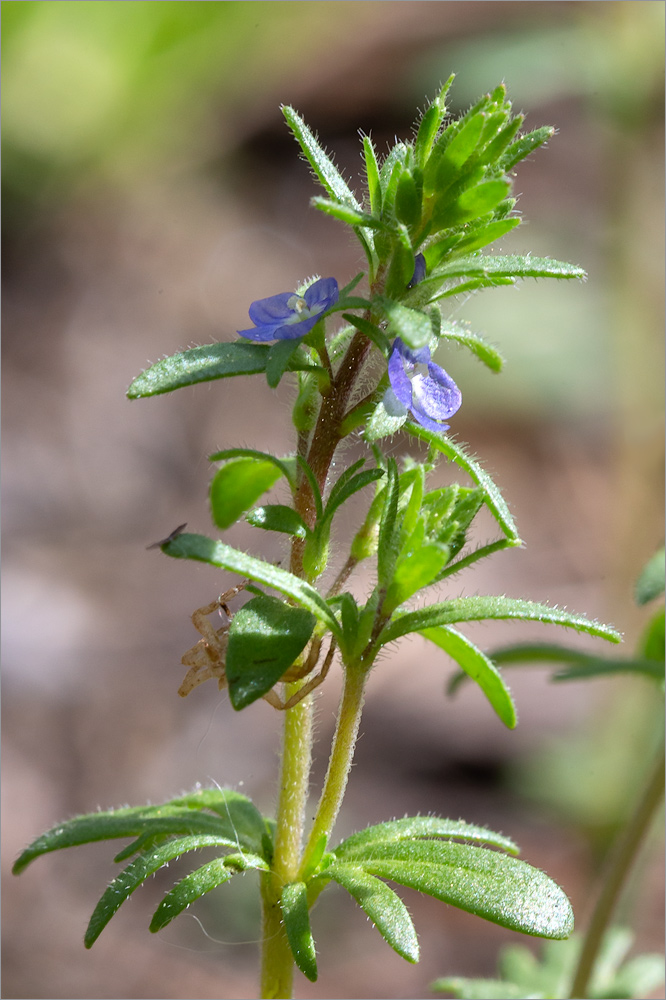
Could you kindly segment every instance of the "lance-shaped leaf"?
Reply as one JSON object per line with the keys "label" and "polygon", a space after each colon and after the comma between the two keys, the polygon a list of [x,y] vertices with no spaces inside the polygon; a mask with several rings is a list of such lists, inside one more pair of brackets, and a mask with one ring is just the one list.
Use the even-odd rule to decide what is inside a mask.
{"label": "lance-shaped leaf", "polygon": [[587,273],[576,265],[547,258],[540,258],[527,255],[493,256],[478,254],[467,255],[437,266],[436,273],[425,281],[436,280],[442,277],[468,277],[476,275],[495,277],[534,278],[584,279]]}
{"label": "lance-shaped leaf", "polygon": [[245,448],[232,448],[219,451],[209,456],[209,461],[213,462],[218,461],[225,461],[231,458],[242,457],[252,457],[257,460],[262,460],[273,463],[281,473],[287,480],[292,490],[296,485],[296,460],[292,457],[277,458],[269,453],[262,452],[255,449]]}
{"label": "lance-shaped leaf", "polygon": [[284,106],[282,110],[290,128],[309,162],[314,172],[322,185],[334,199],[360,210],[361,206],[340,172],[331,159],[320,146],[315,136],[304,121],[292,107]]}
{"label": "lance-shaped leaf", "polygon": [[501,169],[508,172],[521,160],[529,155],[550,138],[554,133],[554,128],[550,126],[544,126],[522,136],[510,145],[502,157],[499,165]]}
{"label": "lance-shaped leaf", "polygon": [[263,859],[255,855],[244,855],[242,867],[236,865],[233,858],[216,858],[183,878],[166,894],[154,914],[149,927],[150,931],[154,933],[163,928],[198,898],[231,879],[239,871],[251,868],[267,870],[268,866]]}
{"label": "lance-shaped leaf", "polygon": [[396,608],[420,590],[427,586],[435,580],[443,568],[449,556],[448,549],[444,546],[435,543],[424,545],[405,555],[401,555],[396,565],[393,577],[388,589],[382,612],[388,615]]}
{"label": "lance-shaped leaf", "polygon": [[188,807],[192,809],[207,809],[218,814],[223,823],[223,829],[228,830],[233,839],[238,850],[260,854],[269,858],[272,850],[269,822],[259,811],[252,801],[246,796],[232,789],[215,788],[198,789],[181,796],[166,804],[172,807]]}
{"label": "lance-shaped leaf", "polygon": [[259,595],[248,602],[234,615],[230,626],[225,668],[231,703],[236,710],[240,710],[267,693],[295,661],[311,637],[316,621],[314,615],[302,608],[293,606],[268,595]]}
{"label": "lance-shaped leaf", "polygon": [[[132,382],[126,394],[131,399],[147,397],[170,392],[178,388],[227,377],[263,373],[266,369],[270,345],[252,343],[243,341],[217,343],[190,349],[161,360],[147,369]],[[289,362],[289,370],[296,371],[315,368],[302,351],[292,355]]]}
{"label": "lance-shaped leaf", "polygon": [[289,943],[296,965],[306,977],[312,982],[316,981],[318,976],[316,958],[315,947],[309,920],[307,893],[307,888],[304,882],[294,882],[284,886],[281,894],[280,903],[286,932]]}
{"label": "lance-shaped leaf", "polygon": [[452,993],[454,997],[469,1000],[544,1000],[545,994],[541,992],[527,991],[519,985],[503,980],[477,979],[462,977],[441,977],[431,983],[429,989],[435,992],[441,992]]}
{"label": "lance-shaped leaf", "polygon": [[399,554],[401,525],[398,520],[398,504],[400,488],[397,465],[394,459],[390,458],[387,464],[387,479],[386,486],[383,492],[384,498],[383,508],[379,527],[377,551],[377,571],[379,587],[386,588],[390,584]]}
{"label": "lance-shaped leaf", "polygon": [[281,476],[281,471],[273,462],[251,457],[239,457],[227,461],[217,472],[211,481],[209,494],[212,518],[216,526],[224,530],[232,525],[255,504],[259,497],[269,490]]}
{"label": "lance-shaped leaf", "polygon": [[405,429],[413,436],[420,438],[455,462],[458,466],[465,470],[476,484],[484,489],[486,496],[486,503],[507,537],[514,540],[519,538],[516,526],[505,501],[499,489],[488,474],[475,459],[468,455],[462,445],[443,435],[428,430],[410,421],[406,425]]}
{"label": "lance-shaped leaf", "polygon": [[496,619],[515,619],[529,621],[538,621],[567,627],[615,642],[621,642],[621,636],[614,628],[563,609],[520,599],[497,596],[476,596],[459,598],[431,605],[415,611],[402,613],[398,612],[379,637],[379,644],[383,645],[411,632],[468,621]]}
{"label": "lance-shaped leaf", "polygon": [[508,687],[492,661],[460,632],[449,626],[441,626],[436,628],[422,630],[421,635],[434,643],[450,655],[470,678],[476,682],[486,696],[501,721],[510,729],[515,728],[517,720],[515,706]]}
{"label": "lance-shaped leaf", "polygon": [[346,224],[356,227],[387,228],[385,222],[349,205],[329,200],[316,195],[311,200],[311,205],[316,208]]}
{"label": "lance-shaped leaf", "polygon": [[162,547],[165,554],[177,558],[185,558],[192,559],[225,569],[270,587],[289,597],[308,610],[337,636],[341,635],[340,627],[328,604],[315,588],[294,575],[282,569],[223,543],[198,534],[184,533]]}
{"label": "lance-shaped leaf", "polygon": [[440,841],[404,841],[397,844],[375,844],[373,857],[361,862],[366,872],[427,894],[459,908],[510,929],[535,936],[558,939],[567,938],[573,929],[573,915],[570,903],[563,890],[543,872],[513,857],[485,848]]}
{"label": "lance-shaped leaf", "polygon": [[402,957],[413,964],[419,960],[419,949],[417,936],[410,916],[405,905],[398,895],[379,879],[369,874],[360,866],[334,862],[324,870],[321,877],[330,878],[346,889],[376,926],[378,931],[391,947]]}
{"label": "lance-shaped leaf", "polygon": [[187,852],[207,847],[226,846],[226,839],[213,836],[197,835],[168,841],[154,847],[140,855],[112,881],[98,903],[92,915],[84,937],[85,948],[90,948],[123,902],[151,875],[163,866]]}
{"label": "lance-shaped leaf", "polygon": [[396,843],[404,840],[429,839],[463,840],[500,848],[510,854],[519,854],[519,849],[512,839],[483,827],[471,824],[464,821],[434,816],[416,816],[392,820],[366,828],[350,836],[335,848],[334,855],[338,859],[346,862],[350,861],[356,864],[365,858],[371,859],[374,852],[374,845],[378,843]]}
{"label": "lance-shaped leaf", "polygon": [[381,212],[381,191],[379,177],[379,170],[376,152],[370,136],[363,136],[363,145],[369,201],[371,210],[374,216],[379,217]]}
{"label": "lance-shaped leaf", "polygon": [[442,340],[453,341],[467,348],[484,364],[492,371],[496,373],[501,371],[505,360],[500,353],[479,335],[472,332],[459,325],[449,321],[442,324],[437,336]]}

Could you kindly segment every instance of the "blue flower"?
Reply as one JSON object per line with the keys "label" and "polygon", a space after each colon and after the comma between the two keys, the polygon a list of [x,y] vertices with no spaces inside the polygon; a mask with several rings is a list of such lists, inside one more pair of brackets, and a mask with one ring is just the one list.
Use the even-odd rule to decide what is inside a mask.
{"label": "blue flower", "polygon": [[438,431],[447,431],[449,425],[443,422],[453,415],[461,406],[462,395],[456,384],[442,368],[431,361],[431,352],[427,346],[414,350],[407,347],[399,337],[395,339],[388,364],[390,386],[384,398],[385,407],[392,416],[404,416],[409,411],[417,422],[428,429]]}
{"label": "blue flower", "polygon": [[280,293],[267,298],[254,301],[250,306],[249,315],[255,326],[250,329],[238,331],[239,335],[248,339],[261,342],[276,340],[301,338],[311,330],[322,314],[337,303],[339,295],[338,283],[335,278],[320,278],[306,289],[302,297],[293,293]]}
{"label": "blue flower", "polygon": [[418,253],[415,257],[415,263],[414,272],[407,286],[407,289],[411,289],[421,282],[426,277],[426,261],[424,256],[422,253]]}

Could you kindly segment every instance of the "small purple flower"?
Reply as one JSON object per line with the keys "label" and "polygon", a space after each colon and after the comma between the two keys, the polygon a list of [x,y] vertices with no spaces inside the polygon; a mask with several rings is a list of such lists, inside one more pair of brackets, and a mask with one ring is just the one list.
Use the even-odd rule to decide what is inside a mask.
{"label": "small purple flower", "polygon": [[424,256],[422,253],[418,253],[415,257],[415,263],[414,272],[407,286],[407,289],[411,289],[421,282],[426,277],[426,261]]}
{"label": "small purple flower", "polygon": [[429,347],[425,346],[416,350],[409,349],[400,338],[396,338],[388,362],[390,386],[384,399],[385,408],[392,416],[402,416],[409,412],[422,426],[434,431],[447,431],[449,425],[443,422],[457,412],[462,403],[462,395],[455,383],[443,369],[432,361]]}
{"label": "small purple flower", "polygon": [[335,278],[320,278],[306,289],[303,296],[291,293],[280,293],[267,298],[254,301],[249,308],[249,315],[255,326],[250,329],[238,331],[239,335],[248,339],[262,342],[276,340],[301,338],[311,330],[322,314],[337,303],[339,295],[338,283]]}

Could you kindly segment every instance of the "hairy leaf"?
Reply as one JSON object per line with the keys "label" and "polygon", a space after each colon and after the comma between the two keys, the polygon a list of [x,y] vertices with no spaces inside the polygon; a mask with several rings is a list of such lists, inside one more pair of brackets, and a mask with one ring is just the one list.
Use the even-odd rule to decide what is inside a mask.
{"label": "hairy leaf", "polygon": [[284,886],[281,895],[280,901],[286,933],[295,963],[302,973],[312,982],[316,981],[318,976],[316,959],[315,946],[310,925],[306,885],[302,882],[294,882]]}
{"label": "hairy leaf", "polygon": [[386,843],[394,843],[404,840],[440,838],[450,840],[464,840],[500,848],[508,853],[515,854],[519,853],[517,845],[509,838],[482,827],[470,824],[462,820],[455,820],[434,816],[415,816],[389,821],[369,827],[351,835],[335,848],[335,857],[341,860],[359,863],[364,858],[372,858],[375,844],[379,842]]}
{"label": "hairy leaf", "polygon": [[327,603],[315,588],[292,574],[282,569],[223,543],[198,534],[183,533],[163,547],[164,553],[175,558],[186,558],[204,562],[230,571],[272,588],[295,600],[299,604],[314,614],[317,619],[328,627],[336,636],[340,636],[340,627]]}
{"label": "hairy leaf", "polygon": [[163,866],[187,852],[207,847],[226,846],[226,839],[213,836],[199,835],[170,840],[156,846],[140,855],[113,880],[99,901],[92,915],[84,937],[85,948],[90,948],[123,902],[151,875]]}
{"label": "hairy leaf", "polygon": [[484,848],[441,841],[404,841],[397,844],[376,844],[372,858],[363,861],[362,866],[366,872],[422,892],[505,927],[535,936],[559,939],[568,937],[573,929],[573,915],[569,901],[563,891],[544,873],[513,857]]}
{"label": "hairy leaf", "polygon": [[467,638],[451,626],[441,626],[436,628],[421,630],[421,635],[434,643],[446,652],[456,661],[466,674],[478,684],[502,722],[510,729],[515,728],[517,720],[515,706],[508,687],[492,661]]}
{"label": "hairy leaf", "polygon": [[369,874],[360,866],[334,862],[325,869],[322,875],[335,881],[348,891],[376,926],[381,935],[400,956],[413,963],[419,960],[419,946],[414,926],[405,905],[398,895],[379,879]]}
{"label": "hairy leaf", "polygon": [[293,508],[278,504],[259,506],[253,510],[247,515],[246,520],[253,526],[266,530],[275,531],[303,538],[308,534],[308,529],[300,515]]}

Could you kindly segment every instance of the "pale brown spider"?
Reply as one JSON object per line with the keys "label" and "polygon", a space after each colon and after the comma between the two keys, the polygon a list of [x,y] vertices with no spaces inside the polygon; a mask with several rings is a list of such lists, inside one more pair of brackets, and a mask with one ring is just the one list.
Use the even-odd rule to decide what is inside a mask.
{"label": "pale brown spider", "polygon": [[[220,595],[215,601],[196,610],[191,616],[193,625],[202,638],[182,656],[181,663],[189,668],[178,691],[180,697],[185,697],[197,686],[207,680],[217,677],[219,690],[223,690],[227,684],[225,665],[229,631],[232,616],[227,603],[247,586],[244,582]],[[335,640],[332,641],[320,672],[304,684],[295,695],[283,702],[273,689],[261,696],[277,710],[287,710],[293,707],[323,682],[330,668],[335,650]],[[321,638],[316,638],[311,641],[310,651],[304,663],[292,665],[279,680],[288,682],[300,679],[312,672],[317,664],[321,647]],[[229,620],[226,624],[216,630],[207,617],[222,609]]]}

